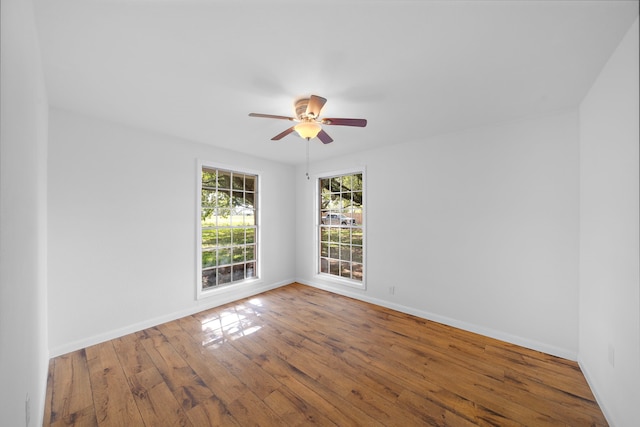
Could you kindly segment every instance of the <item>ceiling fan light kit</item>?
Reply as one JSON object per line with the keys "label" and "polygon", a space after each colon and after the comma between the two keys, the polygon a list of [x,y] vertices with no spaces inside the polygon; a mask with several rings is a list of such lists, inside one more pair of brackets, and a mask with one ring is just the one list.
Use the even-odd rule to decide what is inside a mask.
{"label": "ceiling fan light kit", "polygon": [[294,104],[296,117],[292,117],[275,115],[258,113],[250,113],[249,117],[258,117],[294,121],[299,123],[289,128],[270,139],[279,140],[295,131],[301,137],[308,141],[316,137],[325,144],[331,143],[334,140],[322,129],[322,125],[337,125],[346,126],[365,127],[367,123],[367,119],[331,118],[320,118],[320,113],[327,100],[324,98],[316,95],[312,95],[308,98],[304,98],[297,100]]}
{"label": "ceiling fan light kit", "polygon": [[295,131],[303,138],[309,140],[316,137],[321,130],[322,129],[320,124],[314,121],[304,121],[294,126]]}

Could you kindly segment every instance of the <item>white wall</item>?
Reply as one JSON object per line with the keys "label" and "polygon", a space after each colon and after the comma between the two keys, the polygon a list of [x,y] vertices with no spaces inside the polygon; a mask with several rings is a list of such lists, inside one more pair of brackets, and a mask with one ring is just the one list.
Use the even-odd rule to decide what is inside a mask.
{"label": "white wall", "polygon": [[639,46],[638,19],[634,24],[601,73],[580,107],[580,228],[580,340],[579,361],[610,423],[616,426],[637,426],[640,419],[640,330],[639,171]]}
{"label": "white wall", "polygon": [[1,25],[0,92],[1,96],[0,137],[0,426],[25,426],[27,417],[27,394],[29,398],[30,426],[41,425],[48,366],[46,264],[46,214],[47,102],[31,1],[3,0],[0,7]]}
{"label": "white wall", "polygon": [[[295,188],[292,179],[293,167],[178,139],[129,128],[54,109],[50,114],[49,177],[49,289],[50,348],[53,356],[227,302],[294,281]],[[197,158],[260,172],[262,234],[261,251],[262,283],[199,301],[195,301],[196,239],[196,210]]]}
{"label": "white wall", "polygon": [[[362,291],[332,285],[313,276],[314,185],[298,178],[298,279],[302,282],[331,289],[373,302],[575,360],[578,348],[578,133],[577,111],[567,111],[548,116],[480,128],[369,151],[335,160],[312,164],[312,174],[366,165],[367,181],[367,290]],[[390,296],[388,286],[395,286],[395,293]],[[301,167],[297,176],[305,175]]]}

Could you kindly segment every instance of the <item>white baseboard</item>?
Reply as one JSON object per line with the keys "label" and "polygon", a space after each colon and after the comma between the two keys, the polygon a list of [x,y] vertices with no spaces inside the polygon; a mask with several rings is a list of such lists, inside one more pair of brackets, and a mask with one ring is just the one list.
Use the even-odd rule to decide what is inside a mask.
{"label": "white baseboard", "polygon": [[588,368],[580,356],[578,356],[578,364],[586,380],[588,385],[592,392],[607,422],[611,427],[615,424],[612,422],[613,418],[607,409],[606,404],[605,406],[604,401],[598,393],[598,389],[595,384]]}
{"label": "white baseboard", "polygon": [[332,286],[322,283],[314,283],[300,279],[292,279],[270,284],[263,284],[254,287],[237,290],[230,289],[228,293],[221,293],[209,299],[201,300],[195,305],[187,309],[150,319],[84,339],[64,344],[50,349],[51,358],[97,344],[183,317],[187,316],[218,306],[296,282],[360,300],[436,322],[510,343],[541,352],[577,362],[577,354],[568,350],[476,325],[395,303],[385,300],[371,297],[359,292]]}
{"label": "white baseboard", "polygon": [[51,358],[107,341],[152,327],[222,305],[245,298],[276,288],[293,283],[293,279],[275,283],[265,284],[259,284],[255,286],[237,289],[230,286],[228,292],[221,292],[209,298],[195,301],[193,306],[186,309],[149,319],[121,328],[116,329],[90,337],[61,345],[50,349],[49,354]]}
{"label": "white baseboard", "polygon": [[577,353],[569,350],[513,335],[500,331],[465,322],[425,311],[406,306],[381,299],[368,296],[363,293],[342,288],[331,286],[324,283],[315,283],[300,279],[296,279],[297,282],[303,284],[377,305],[453,327],[510,343],[541,352],[573,361],[577,361]]}

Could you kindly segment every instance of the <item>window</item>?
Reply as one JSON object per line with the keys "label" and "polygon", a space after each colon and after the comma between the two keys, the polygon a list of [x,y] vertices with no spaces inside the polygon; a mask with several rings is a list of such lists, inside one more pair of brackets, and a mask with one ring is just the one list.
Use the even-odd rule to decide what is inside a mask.
{"label": "window", "polygon": [[201,194],[199,233],[199,256],[200,291],[206,290],[257,277],[257,247],[258,233],[256,216],[257,210],[258,175],[206,166],[201,166],[200,190]]}
{"label": "window", "polygon": [[323,177],[319,178],[319,273],[339,277],[361,286],[364,282],[364,258],[363,254],[364,244],[363,221],[363,172]]}

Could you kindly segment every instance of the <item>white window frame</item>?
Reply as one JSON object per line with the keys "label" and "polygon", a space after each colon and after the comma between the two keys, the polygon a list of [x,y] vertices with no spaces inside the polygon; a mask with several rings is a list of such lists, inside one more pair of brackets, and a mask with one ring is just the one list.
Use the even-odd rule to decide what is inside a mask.
{"label": "white window frame", "polygon": [[[207,161],[198,159],[196,173],[196,223],[196,299],[201,299],[235,290],[239,287],[250,285],[251,286],[258,284],[262,282],[261,265],[261,223],[260,219],[261,205],[261,186],[262,176],[261,172],[244,168],[243,167]],[[256,271],[255,277],[233,282],[219,286],[207,289],[202,289],[202,227],[201,218],[202,206],[201,202],[202,184],[202,172],[203,168],[217,169],[256,176],[256,185],[255,189],[256,197],[254,202],[256,206],[255,218],[256,232],[255,239],[256,249],[255,253]]]}
{"label": "white window frame", "polygon": [[[315,183],[314,198],[315,201],[313,214],[315,219],[314,252],[314,258],[315,278],[322,281],[329,282],[333,284],[346,286],[359,289],[366,289],[367,271],[367,248],[366,225],[367,209],[366,205],[367,195],[367,191],[366,187],[367,183],[365,165],[353,168],[319,173],[314,175],[314,185]],[[363,258],[362,281],[352,279],[320,272],[320,252],[321,200],[320,179],[336,176],[362,174],[362,229],[363,241],[362,248],[363,252],[362,256]]]}

